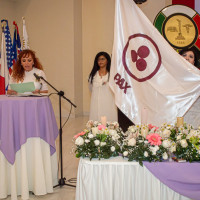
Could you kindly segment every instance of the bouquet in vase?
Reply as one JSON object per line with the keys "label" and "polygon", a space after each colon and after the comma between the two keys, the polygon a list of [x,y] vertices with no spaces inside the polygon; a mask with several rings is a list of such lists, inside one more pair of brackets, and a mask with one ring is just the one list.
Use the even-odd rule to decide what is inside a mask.
{"label": "bouquet in vase", "polygon": [[159,128],[150,124],[148,125],[138,125],[130,126],[125,134],[125,138],[123,141],[122,152],[124,157],[127,157],[129,161],[130,161],[134,160],[139,162],[141,166],[143,161],[147,161],[151,162],[154,161],[154,162],[158,161],[167,160],[168,158],[168,150],[163,145],[163,140],[160,134],[159,133]]}
{"label": "bouquet in vase", "polygon": [[93,158],[97,158],[101,159],[102,158],[107,159],[111,157],[118,156],[121,152],[121,147],[124,134],[122,130],[117,122],[108,122],[104,125],[97,121],[95,121],[89,120],[86,125],[86,129],[83,131],[74,136],[75,143],[76,147],[75,154],[76,152],[76,157],[87,157],[91,159]]}
{"label": "bouquet in vase", "polygon": [[191,125],[185,123],[179,127],[175,126],[170,128],[165,128],[170,126],[170,125],[165,126],[167,125],[164,124],[160,129],[162,135],[163,133],[164,137],[164,141],[167,145],[169,149],[169,152],[174,155],[173,156],[176,161],[190,161],[188,162],[196,161],[200,161],[200,130],[198,129],[193,129]]}

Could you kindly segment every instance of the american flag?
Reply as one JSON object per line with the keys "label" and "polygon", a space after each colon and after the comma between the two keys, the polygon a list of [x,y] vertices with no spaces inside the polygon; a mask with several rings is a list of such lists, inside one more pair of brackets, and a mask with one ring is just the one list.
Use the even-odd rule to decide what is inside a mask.
{"label": "american flag", "polygon": [[7,64],[9,71],[10,75],[12,71],[13,62],[12,61],[12,42],[9,28],[8,24],[8,20],[3,19],[2,21],[1,19],[1,23],[6,23],[4,31],[5,37],[6,52],[7,60]]}
{"label": "american flag", "polygon": [[19,34],[18,27],[15,21],[13,21],[13,25],[15,25],[14,35],[13,39],[12,52],[11,60],[13,61],[13,66],[15,62],[16,62],[17,58],[18,55],[21,50],[21,43]]}

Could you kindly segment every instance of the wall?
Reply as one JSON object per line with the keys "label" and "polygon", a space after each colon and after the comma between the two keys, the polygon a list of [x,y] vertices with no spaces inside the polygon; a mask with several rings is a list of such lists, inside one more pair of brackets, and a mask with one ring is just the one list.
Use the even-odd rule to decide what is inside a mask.
{"label": "wall", "polygon": [[[22,35],[22,17],[25,16],[27,30],[29,37],[29,43],[31,48],[35,51],[43,66],[48,80],[56,89],[65,91],[65,96],[75,103],[75,55],[74,47],[75,47],[74,39],[76,35],[74,32],[75,19],[74,12],[74,2],[76,2],[76,8],[78,8],[78,4],[81,0],[33,0],[8,0],[10,1],[0,0],[0,14],[2,17],[2,11],[9,11],[6,15],[10,22],[16,20],[18,24],[21,37]],[[63,116],[67,116],[70,108],[70,104],[64,100],[62,100],[62,112]],[[58,116],[58,95],[52,95],[51,98],[56,115]],[[80,106],[84,100],[79,96],[81,101]],[[81,78],[79,83],[82,90]],[[50,92],[54,92],[54,90],[50,88]],[[73,113],[74,115],[74,108]]]}

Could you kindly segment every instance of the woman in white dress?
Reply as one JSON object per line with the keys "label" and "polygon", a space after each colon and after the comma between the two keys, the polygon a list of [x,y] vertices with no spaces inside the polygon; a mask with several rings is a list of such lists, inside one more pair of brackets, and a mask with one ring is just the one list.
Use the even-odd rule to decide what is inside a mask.
{"label": "woman in white dress", "polygon": [[[200,97],[199,97],[190,108],[186,113],[184,116],[184,120],[187,124],[191,124],[193,127],[194,128],[198,128],[200,125],[200,111],[199,113],[200,107]],[[198,62],[197,54],[193,48],[189,49],[184,49],[179,52],[180,55],[182,56],[189,62],[199,69]]]}
{"label": "woman in white dress", "polygon": [[112,91],[109,86],[109,75],[110,71],[111,59],[108,53],[104,52],[99,52],[96,56],[94,62],[93,68],[89,76],[89,85],[91,92],[91,97],[90,114],[89,119],[91,120],[100,121],[102,116],[106,116],[108,122],[109,121],[117,121],[117,108],[115,104],[114,95]]}
{"label": "woman in white dress", "polygon": [[8,89],[7,94],[12,95],[16,95],[17,93],[17,91],[11,89],[10,84],[15,84],[22,83],[33,82],[35,87],[35,90],[29,92],[36,93],[47,93],[48,91],[48,87],[46,83],[42,80],[37,80],[34,74],[41,76],[45,79],[46,79],[45,72],[44,74],[43,68],[41,64],[36,56],[34,51],[27,49],[22,51],[19,54],[18,59],[15,64],[14,64],[12,73],[9,81],[9,85]]}

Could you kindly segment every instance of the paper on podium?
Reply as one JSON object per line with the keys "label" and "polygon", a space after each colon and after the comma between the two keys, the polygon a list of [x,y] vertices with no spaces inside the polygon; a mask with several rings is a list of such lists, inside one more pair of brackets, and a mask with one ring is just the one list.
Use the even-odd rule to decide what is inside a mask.
{"label": "paper on podium", "polygon": [[18,93],[31,92],[35,90],[35,87],[34,82],[28,82],[26,83],[22,83],[14,84],[10,84],[11,89],[16,91]]}

